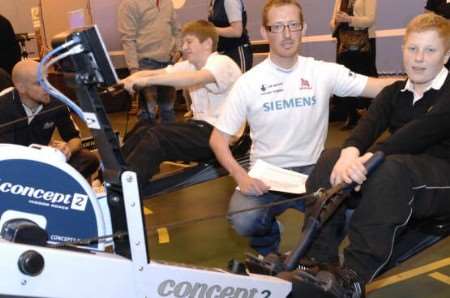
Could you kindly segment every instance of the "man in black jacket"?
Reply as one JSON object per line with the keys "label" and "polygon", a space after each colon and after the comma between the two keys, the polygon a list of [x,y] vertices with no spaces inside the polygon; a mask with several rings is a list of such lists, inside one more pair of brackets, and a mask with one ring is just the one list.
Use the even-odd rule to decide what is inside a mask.
{"label": "man in black jacket", "polygon": [[[69,111],[67,107],[58,101],[50,97],[37,82],[37,77],[38,63],[32,60],[23,60],[16,64],[13,69],[12,77],[15,88],[0,97],[0,143],[9,143],[27,146],[33,144],[47,145],[55,148],[61,151],[65,156],[68,162],[76,169],[87,179],[97,170],[99,162],[95,154],[81,148],[81,141],[79,133],[72,120]],[[53,131],[57,128],[62,140],[52,140]]]}
{"label": "man in black jacket", "polygon": [[[307,191],[314,191],[321,187],[354,182],[361,186],[361,196],[351,219],[349,233],[350,245],[345,249],[343,266],[318,266],[332,272],[336,279],[334,287],[326,293],[319,289],[310,297],[364,297],[364,285],[372,280],[388,262],[392,254],[397,233],[400,228],[406,226],[411,219],[420,219],[450,214],[450,78],[448,70],[444,66],[450,55],[450,24],[444,17],[428,13],[416,17],[407,25],[403,47],[403,60],[408,79],[404,81],[399,81],[385,88],[373,102],[366,117],[361,120],[341,149],[335,149],[324,151],[307,183]],[[338,248],[345,222],[345,204],[324,225],[309,251],[307,256],[320,263],[336,263],[338,259]],[[375,151],[382,151],[387,158],[369,178],[364,165]],[[298,275],[294,284],[294,291],[305,291],[305,278]],[[377,139],[387,129],[391,135],[382,143],[376,144]],[[317,277],[325,275],[317,273]]]}

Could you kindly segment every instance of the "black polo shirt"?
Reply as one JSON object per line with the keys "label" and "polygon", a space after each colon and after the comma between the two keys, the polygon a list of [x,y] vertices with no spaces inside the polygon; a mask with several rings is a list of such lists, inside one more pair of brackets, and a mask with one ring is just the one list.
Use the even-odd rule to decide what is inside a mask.
{"label": "black polo shirt", "polygon": [[361,119],[349,138],[345,142],[344,147],[355,146],[363,153],[372,145],[386,129],[392,134],[386,141],[375,146],[373,151],[380,150],[387,154],[415,154],[426,153],[450,161],[450,74],[447,74],[445,82],[439,90],[431,89],[425,92],[422,98],[413,105],[413,92],[403,90],[407,81],[399,81],[383,89],[370,106],[368,115]]}

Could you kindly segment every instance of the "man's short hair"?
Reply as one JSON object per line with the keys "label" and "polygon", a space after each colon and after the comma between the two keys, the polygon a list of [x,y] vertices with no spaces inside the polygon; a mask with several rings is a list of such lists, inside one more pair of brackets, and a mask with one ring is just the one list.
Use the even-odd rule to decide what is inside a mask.
{"label": "man's short hair", "polygon": [[288,5],[293,5],[297,7],[299,11],[299,19],[302,26],[303,28],[304,23],[304,19],[301,5],[300,4],[297,0],[267,0],[263,8],[262,15],[262,24],[264,27],[268,25],[268,13],[270,9],[274,7],[278,7]]}
{"label": "man's short hair", "polygon": [[218,34],[213,24],[205,20],[197,20],[186,23],[183,27],[182,30],[182,36],[192,35],[198,38],[200,42],[204,42],[206,39],[210,38],[212,41],[212,52],[216,51],[217,49],[218,38]]}
{"label": "man's short hair", "polygon": [[412,19],[408,24],[405,31],[404,42],[408,38],[409,34],[413,32],[423,32],[429,30],[433,30],[437,32],[440,37],[444,42],[447,51],[450,50],[450,21],[443,17],[434,13],[428,12],[430,13],[424,13],[417,16]]}

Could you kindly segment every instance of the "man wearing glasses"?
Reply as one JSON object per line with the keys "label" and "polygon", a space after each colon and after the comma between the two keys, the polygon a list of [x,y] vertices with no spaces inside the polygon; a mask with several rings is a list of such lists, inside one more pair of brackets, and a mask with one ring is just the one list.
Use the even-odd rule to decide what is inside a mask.
{"label": "man wearing glasses", "polygon": [[[369,78],[352,72],[344,66],[325,62],[298,55],[303,27],[303,17],[301,5],[295,0],[268,0],[263,8],[261,34],[269,42],[270,50],[269,57],[246,73],[236,82],[225,103],[224,108],[210,138],[210,144],[218,159],[236,181],[240,190],[235,191],[230,202],[229,212],[276,202],[288,198],[286,194],[278,192],[270,192],[269,187],[260,180],[250,177],[247,173],[232,156],[228,146],[232,135],[236,133],[244,122],[248,122],[253,143],[250,155],[251,163],[259,159],[280,167],[306,174],[311,172],[323,149],[328,127],[329,99],[334,94],[343,97],[374,97],[381,89],[392,81]],[[280,241],[280,229],[276,217],[289,208],[304,211],[303,201],[296,202],[230,215],[230,220],[234,228],[239,234],[250,238],[250,244],[259,254],[266,255],[272,252],[277,252]]]}

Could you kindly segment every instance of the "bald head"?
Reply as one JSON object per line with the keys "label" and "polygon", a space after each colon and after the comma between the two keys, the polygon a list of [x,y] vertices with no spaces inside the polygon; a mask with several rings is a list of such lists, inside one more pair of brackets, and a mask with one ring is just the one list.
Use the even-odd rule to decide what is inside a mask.
{"label": "bald head", "polygon": [[29,82],[37,81],[37,77],[38,65],[39,65],[36,61],[32,60],[22,60],[17,63],[14,67],[12,71],[12,78],[14,85],[21,84],[25,84]]}
{"label": "bald head", "polygon": [[38,75],[37,77],[39,63],[33,60],[22,60],[17,63],[14,67],[12,71],[12,79],[15,86],[22,102],[23,103],[30,107],[34,105],[45,104],[49,102],[49,97],[48,95],[37,82]]}

